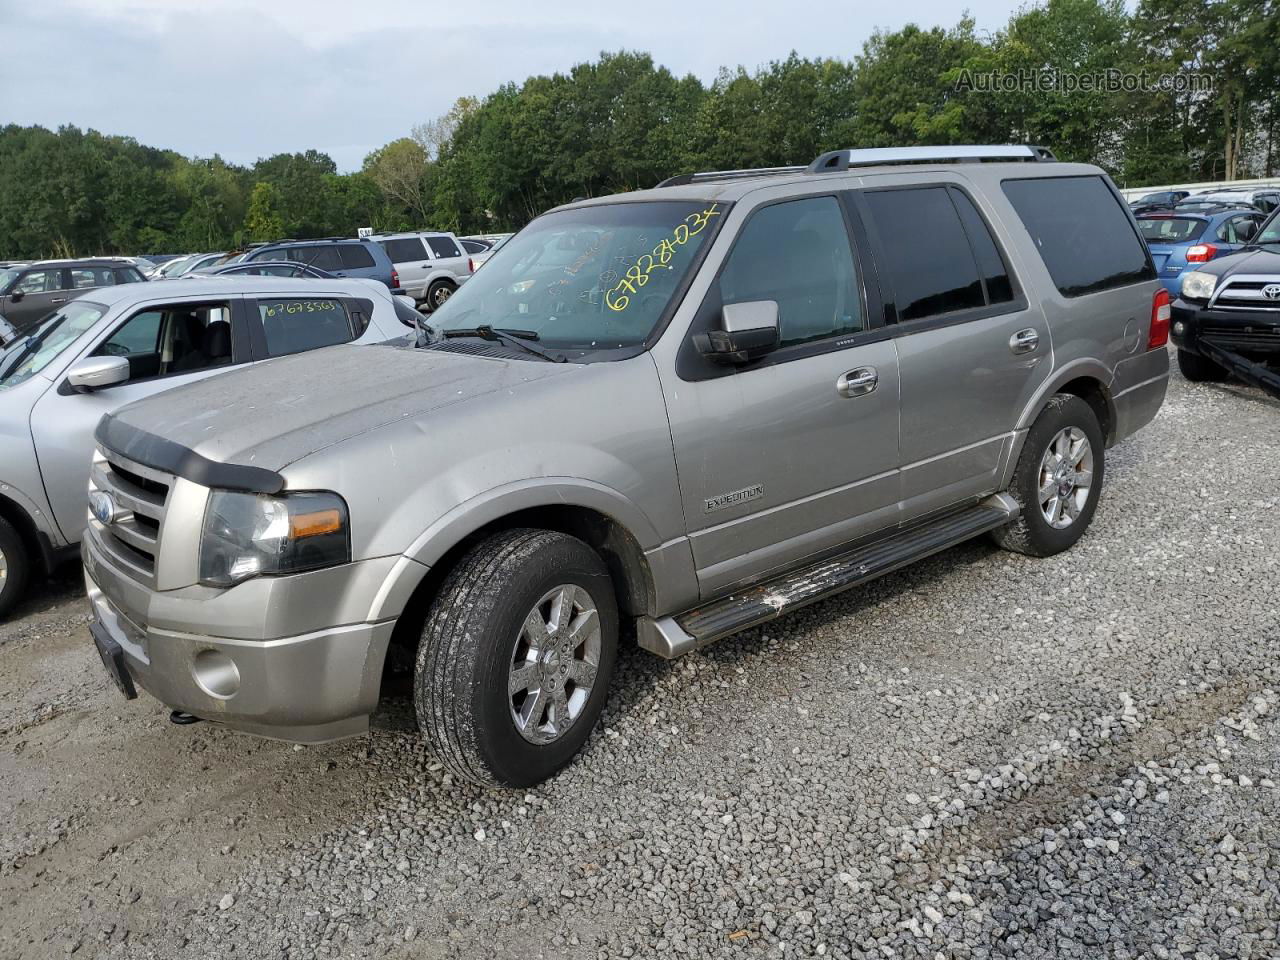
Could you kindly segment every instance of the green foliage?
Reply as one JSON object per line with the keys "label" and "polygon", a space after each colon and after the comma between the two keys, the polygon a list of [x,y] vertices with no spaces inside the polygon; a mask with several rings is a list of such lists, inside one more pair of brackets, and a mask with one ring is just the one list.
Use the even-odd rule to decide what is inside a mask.
{"label": "green foliage", "polygon": [[[58,253],[179,252],[227,248],[247,240],[353,234],[362,225],[381,230],[428,227],[466,232],[517,228],[546,209],[577,197],[647,187],[672,174],[696,170],[806,163],[825,150],[841,147],[1026,141],[1050,146],[1063,159],[1098,162],[1126,185],[1274,174],[1280,165],[1276,88],[1280,80],[1280,20],[1273,0],[1139,0],[1132,14],[1121,0],[1046,0],[1017,10],[1003,30],[981,38],[967,16],[952,28],[911,26],[873,35],[853,60],[802,58],[796,53],[755,70],[725,67],[711,84],[673,74],[643,52],[617,51],[555,74],[503,86],[482,99],[462,97],[444,114],[368,155],[360,172],[340,175],[330,157],[314,150],[262,158],[250,168],[145,147],[131,139],[71,128],[0,126],[0,254],[29,257]],[[1155,78],[1200,72],[1212,78],[1213,89],[1156,90],[975,89],[965,78],[984,75],[1093,75],[1109,71]]]}

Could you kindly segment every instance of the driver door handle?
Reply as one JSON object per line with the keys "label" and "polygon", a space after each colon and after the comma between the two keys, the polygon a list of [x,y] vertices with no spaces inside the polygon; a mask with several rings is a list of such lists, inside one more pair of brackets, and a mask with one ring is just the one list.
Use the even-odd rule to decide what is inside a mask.
{"label": "driver door handle", "polygon": [[1009,347],[1014,354],[1023,354],[1033,352],[1039,345],[1039,334],[1034,328],[1025,328],[1014,333],[1010,338]]}
{"label": "driver door handle", "polygon": [[51,298],[51,303],[62,303],[66,302],[66,298],[60,298],[54,297],[56,298]]}
{"label": "driver door handle", "polygon": [[856,368],[841,375],[837,381],[836,388],[839,395],[846,398],[853,398],[869,394],[875,390],[878,383],[878,373],[876,369],[868,366]]}

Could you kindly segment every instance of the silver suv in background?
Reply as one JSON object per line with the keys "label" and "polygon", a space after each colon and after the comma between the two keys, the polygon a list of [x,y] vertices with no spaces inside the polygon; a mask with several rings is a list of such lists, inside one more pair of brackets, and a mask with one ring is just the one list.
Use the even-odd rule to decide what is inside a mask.
{"label": "silver suv in background", "polygon": [[[408,333],[384,287],[364,280],[296,280],[273,278],[191,278],[178,283],[118,285],[90,290],[66,304],[0,352],[0,617],[19,599],[30,576],[49,571],[63,554],[75,552],[86,521],[86,489],[94,447],[93,430],[102,415],[128,403],[238,366],[336,343],[381,341]],[[123,496],[114,509],[116,528],[133,548],[142,548],[153,529],[142,505]]]}
{"label": "silver suv in background", "polygon": [[453,234],[446,232],[408,232],[374,236],[370,238],[385,250],[398,271],[401,286],[405,293],[432,310],[438,309],[472,274],[469,257]]}
{"label": "silver suv in background", "polygon": [[1123,199],[1098,167],[1057,162],[1039,147],[946,147],[825,153],[807,167],[678,176],[652,190],[580,201],[543,214],[502,247],[484,268],[485,282],[464,285],[411,344],[326,350],[235,373],[120,409],[100,422],[92,502],[131,505],[150,520],[145,543],[107,509],[91,518],[84,553],[94,641],[110,676],[128,696],[140,686],[171,707],[248,732],[312,743],[364,732],[377,704],[389,651],[412,666],[418,726],[449,771],[485,784],[529,785],[554,773],[584,745],[603,709],[621,636],[662,657],[676,657],[984,533],[1008,549],[1042,558],[1070,548],[1088,529],[1103,490],[1107,449],[1150,421],[1163,403],[1168,377],[1169,300]]}

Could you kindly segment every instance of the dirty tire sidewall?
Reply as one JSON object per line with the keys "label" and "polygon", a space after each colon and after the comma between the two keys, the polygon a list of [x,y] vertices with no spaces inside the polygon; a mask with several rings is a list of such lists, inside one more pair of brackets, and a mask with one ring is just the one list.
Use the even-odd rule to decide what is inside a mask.
{"label": "dirty tire sidewall", "polygon": [[[455,774],[480,784],[522,787],[542,782],[567,764],[586,742],[602,713],[616,659],[618,615],[611,579],[601,558],[583,542],[565,534],[543,530],[521,529],[497,534],[474,547],[447,577],[428,615],[418,653],[414,689],[415,708],[420,727],[444,763]],[[532,744],[520,735],[510,715],[510,699],[507,689],[508,669],[516,637],[527,613],[549,589],[570,582],[588,591],[600,617],[602,646],[596,680],[582,715],[560,739],[545,745]]]}
{"label": "dirty tire sidewall", "polygon": [[30,575],[31,560],[26,547],[16,530],[8,521],[0,516],[0,550],[5,560],[5,577],[0,582],[0,618],[5,617],[13,608],[25,592]]}
{"label": "dirty tire sidewall", "polygon": [[[992,533],[992,537],[1001,547],[1030,556],[1048,557],[1068,549],[1078,541],[1089,527],[1099,500],[1105,479],[1105,442],[1096,414],[1087,402],[1071,394],[1056,394],[1049,401],[1030,429],[1021,451],[1009,492],[1021,507],[1018,519]],[[1038,496],[1040,463],[1051,441],[1061,430],[1073,426],[1084,432],[1092,448],[1094,460],[1093,479],[1087,500],[1077,519],[1065,529],[1053,528],[1043,516]]]}

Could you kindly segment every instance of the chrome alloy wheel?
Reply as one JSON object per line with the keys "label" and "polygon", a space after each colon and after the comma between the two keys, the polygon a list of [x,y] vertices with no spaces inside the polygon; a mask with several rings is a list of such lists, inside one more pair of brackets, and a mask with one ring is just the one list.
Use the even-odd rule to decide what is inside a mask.
{"label": "chrome alloy wheel", "polygon": [[1088,500],[1093,481],[1094,459],[1090,442],[1083,431],[1075,427],[1067,427],[1060,431],[1051,442],[1042,459],[1039,474],[1039,498],[1041,511],[1048,524],[1057,529],[1066,529],[1078,518]]}
{"label": "chrome alloy wheel", "polygon": [[515,642],[508,672],[508,690],[512,720],[523,739],[538,745],[548,744],[560,739],[582,714],[593,690],[602,651],[602,639],[600,619],[594,602],[586,589],[567,583],[549,590],[526,616]]}
{"label": "chrome alloy wheel", "polygon": [[7,579],[8,561],[2,549],[0,549],[0,591],[3,591]]}

